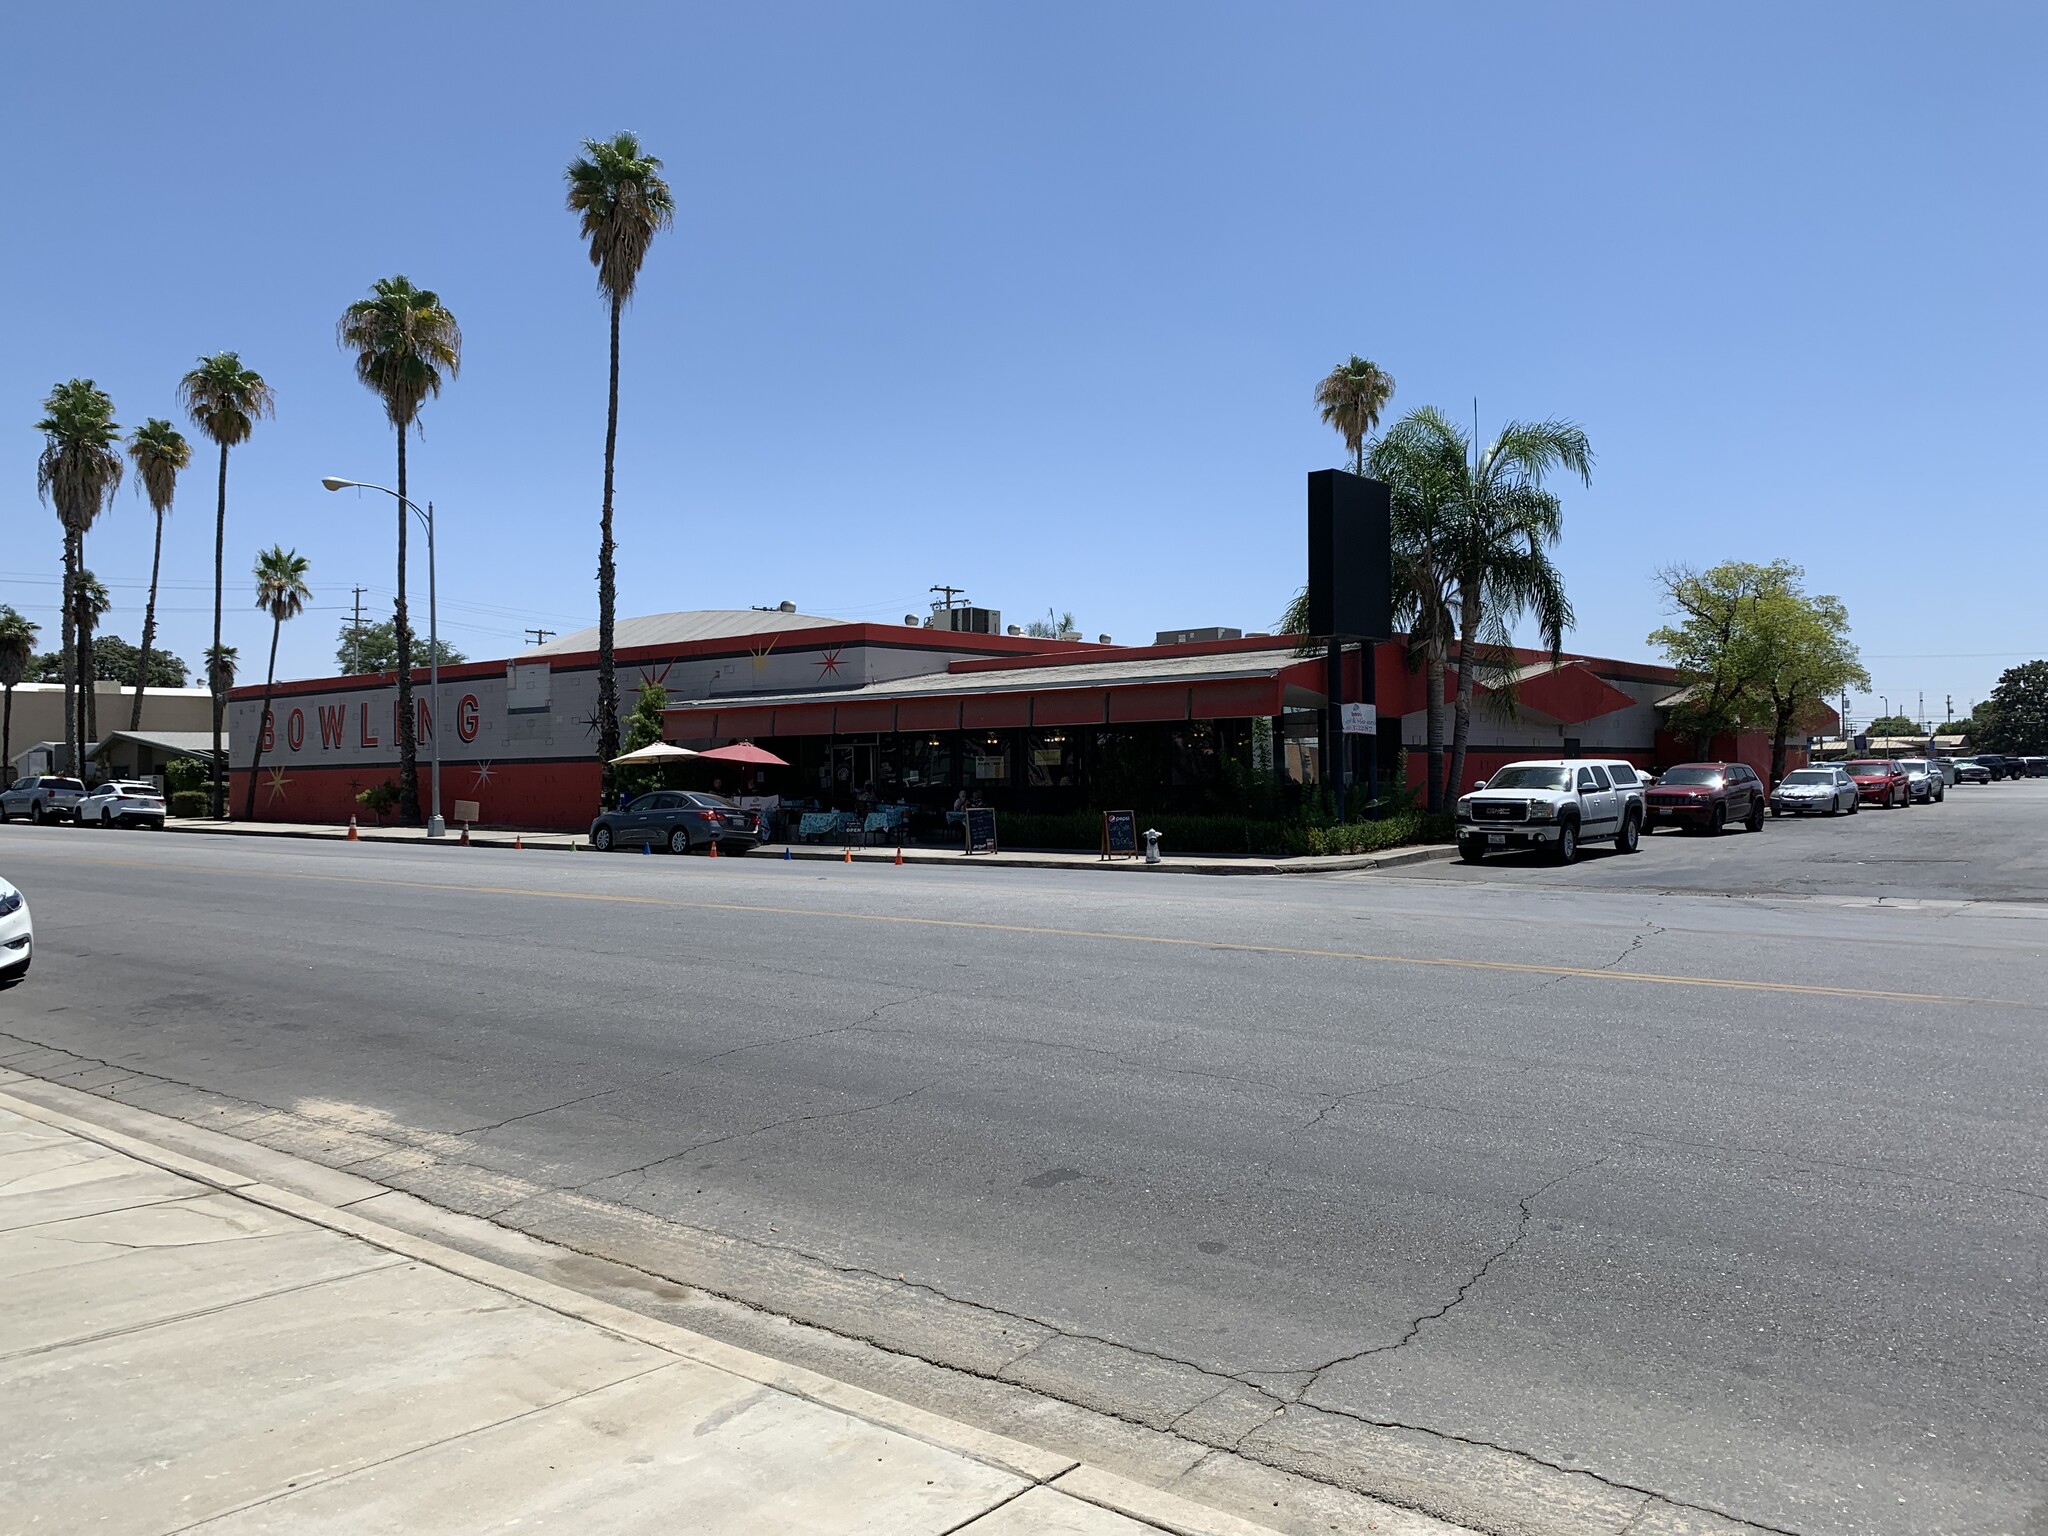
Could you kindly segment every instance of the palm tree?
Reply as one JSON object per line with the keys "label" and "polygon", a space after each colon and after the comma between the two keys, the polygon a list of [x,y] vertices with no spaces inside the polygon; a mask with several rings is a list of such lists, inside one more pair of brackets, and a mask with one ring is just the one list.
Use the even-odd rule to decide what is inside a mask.
{"label": "palm tree", "polygon": [[130,435],[127,452],[138,474],[139,489],[146,493],[155,514],[152,571],[139,650],[136,683],[129,728],[132,732],[141,728],[144,695],[155,634],[155,613],[159,582],[163,523],[174,499],[177,475],[190,464],[191,446],[170,421],[152,417]]}
{"label": "palm tree", "polygon": [[67,749],[72,772],[83,771],[82,714],[76,689],[80,680],[75,649],[76,577],[82,563],[82,539],[120,484],[124,469],[118,449],[119,433],[110,397],[89,379],[73,379],[54,388],[44,403],[45,417],[35,424],[46,440],[36,468],[39,496],[56,511],[65,532],[64,581],[61,603]]}
{"label": "palm tree", "polygon": [[74,579],[74,596],[78,673],[81,680],[80,705],[81,738],[89,745],[97,740],[96,687],[98,669],[94,643],[97,626],[113,605],[108,590],[90,571],[81,569]]}
{"label": "palm tree", "polygon": [[339,347],[354,354],[357,379],[380,398],[397,435],[397,582],[394,618],[397,664],[401,814],[418,821],[417,721],[412,700],[412,633],[409,626],[406,577],[409,510],[407,497],[407,438],[426,399],[439,394],[444,376],[459,375],[462,341],[458,323],[434,291],[418,289],[403,274],[373,282],[371,296],[348,306],[336,326]]}
{"label": "palm tree", "polygon": [[0,690],[4,690],[4,708],[0,708],[0,765],[4,765],[8,774],[12,773],[11,730],[12,692],[22,680],[40,634],[38,627],[9,605],[0,604]]}
{"label": "palm tree", "polygon": [[[236,352],[227,351],[201,358],[197,366],[183,377],[179,386],[180,401],[198,428],[220,448],[216,527],[213,642],[208,652],[210,684],[214,675],[212,657],[223,651],[229,659],[228,676],[232,677],[233,648],[223,647],[221,638],[224,585],[224,543],[229,449],[249,440],[255,420],[274,414],[274,393],[259,374],[243,366]],[[218,686],[213,688],[213,748],[210,814],[218,820],[226,813],[222,742],[226,693]]]}
{"label": "palm tree", "polygon": [[1515,620],[1532,614],[1544,645],[1556,659],[1573,616],[1560,573],[1548,555],[1561,535],[1561,501],[1543,483],[1549,472],[1562,467],[1589,484],[1592,456],[1586,432],[1568,421],[1509,422],[1483,451],[1475,453],[1472,439],[1435,408],[1425,407],[1404,418],[1385,436],[1400,452],[1426,464],[1448,492],[1442,532],[1442,570],[1454,595],[1458,666],[1448,784],[1453,792],[1462,779],[1477,672],[1488,663],[1512,676],[1509,641]]}
{"label": "palm tree", "polygon": [[609,140],[585,140],[585,155],[573,161],[566,170],[568,210],[577,215],[610,312],[610,363],[598,571],[599,631],[598,755],[603,767],[601,803],[608,803],[612,787],[611,759],[619,754],[620,717],[614,654],[616,583],[613,525],[614,470],[618,414],[621,315],[636,286],[638,274],[654,235],[673,223],[674,200],[658,159],[644,153],[636,135],[623,131]]}
{"label": "palm tree", "polygon": [[1380,415],[1394,394],[1395,380],[1373,363],[1354,354],[1318,382],[1314,395],[1323,421],[1342,433],[1348,452],[1354,456],[1355,474],[1366,474],[1366,442],[1379,423]]}
{"label": "palm tree", "polygon": [[298,616],[314,595],[305,580],[310,567],[308,559],[276,545],[259,553],[254,568],[257,607],[273,617],[273,634],[264,694],[256,725],[244,815],[254,820],[258,771],[261,759],[265,733],[269,730],[277,648],[283,622]]}

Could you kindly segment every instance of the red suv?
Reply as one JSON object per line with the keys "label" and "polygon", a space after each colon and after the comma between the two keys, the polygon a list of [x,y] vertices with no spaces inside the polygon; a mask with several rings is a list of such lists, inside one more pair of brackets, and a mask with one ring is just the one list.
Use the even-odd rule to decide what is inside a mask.
{"label": "red suv", "polygon": [[1886,807],[1911,805],[1912,797],[1910,778],[1903,766],[1895,760],[1850,760],[1842,765],[1857,783],[1860,803]]}
{"label": "red suv", "polygon": [[1678,765],[1663,772],[1646,794],[1646,832],[1669,824],[1718,835],[1730,822],[1738,822],[1754,833],[1762,827],[1768,798],[1764,785],[1753,770],[1740,763],[1694,763]]}

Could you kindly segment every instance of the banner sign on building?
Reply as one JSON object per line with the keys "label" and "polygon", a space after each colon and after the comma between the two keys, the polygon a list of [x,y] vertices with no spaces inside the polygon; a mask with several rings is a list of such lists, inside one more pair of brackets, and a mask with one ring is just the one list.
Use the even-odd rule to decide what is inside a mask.
{"label": "banner sign on building", "polygon": [[1377,713],[1375,704],[1352,702],[1341,705],[1341,718],[1342,732],[1347,735],[1376,735],[1377,723]]}

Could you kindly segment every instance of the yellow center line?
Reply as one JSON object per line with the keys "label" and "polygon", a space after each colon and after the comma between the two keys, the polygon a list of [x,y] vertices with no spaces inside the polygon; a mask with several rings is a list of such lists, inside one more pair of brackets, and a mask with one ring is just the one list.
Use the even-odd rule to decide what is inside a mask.
{"label": "yellow center line", "polygon": [[[1084,940],[1404,966],[1897,1003],[2037,1009],[2045,1004],[1975,996],[1933,994],[1722,977],[1696,976],[1442,956],[1420,956],[963,919],[828,910],[730,901],[704,901],[614,892],[589,892],[249,868],[235,872],[271,879],[533,899],[644,906],[664,909],[790,917]],[[65,858],[65,864],[221,874],[211,867],[103,857]]]}

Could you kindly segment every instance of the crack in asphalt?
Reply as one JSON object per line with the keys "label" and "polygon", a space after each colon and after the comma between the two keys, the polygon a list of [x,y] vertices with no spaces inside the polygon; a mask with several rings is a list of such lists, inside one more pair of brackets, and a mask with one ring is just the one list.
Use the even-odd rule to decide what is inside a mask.
{"label": "crack in asphalt", "polygon": [[1326,1095],[1330,1101],[1312,1117],[1294,1130],[1290,1135],[1302,1134],[1318,1125],[1340,1106],[1354,1099],[1434,1078],[1459,1069],[1462,1063],[1451,1063],[1410,1077],[1372,1084],[1337,1095]]}
{"label": "crack in asphalt", "polygon": [[1308,1380],[1301,1385],[1291,1400],[1321,1410],[1323,1405],[1308,1401],[1308,1395],[1324,1373],[1339,1366],[1377,1355],[1397,1352],[1417,1340],[1426,1324],[1441,1320],[1466,1300],[1495,1264],[1515,1251],[1527,1238],[1532,1217],[1531,1203],[1567,1180],[1600,1166],[1612,1156],[1611,1152],[1560,1173],[1518,1199],[1515,1231],[1508,1241],[1489,1255],[1443,1304],[1410,1320],[1400,1339],[1391,1344],[1379,1345],[1335,1358],[1313,1368]]}

